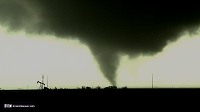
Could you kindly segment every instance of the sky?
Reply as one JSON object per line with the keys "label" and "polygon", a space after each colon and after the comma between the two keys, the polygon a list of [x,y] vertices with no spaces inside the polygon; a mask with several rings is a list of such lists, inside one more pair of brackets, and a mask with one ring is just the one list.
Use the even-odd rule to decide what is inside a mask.
{"label": "sky", "polygon": [[132,88],[148,88],[152,86],[152,75],[154,80],[154,87],[162,88],[165,87],[197,87],[200,83],[200,73],[198,69],[200,62],[198,58],[200,54],[199,48],[200,48],[199,26],[200,20],[199,7],[189,3],[152,2],[135,2],[128,0],[83,0],[66,0],[1,0],[0,5],[0,85],[2,89],[26,89],[24,88],[34,89],[40,87],[36,82],[42,79],[43,74],[46,82],[48,75],[49,85],[50,88],[58,87],[59,88],[75,88],[83,86],[88,86],[95,87],[99,85],[103,87],[113,85],[120,87],[126,86]]}

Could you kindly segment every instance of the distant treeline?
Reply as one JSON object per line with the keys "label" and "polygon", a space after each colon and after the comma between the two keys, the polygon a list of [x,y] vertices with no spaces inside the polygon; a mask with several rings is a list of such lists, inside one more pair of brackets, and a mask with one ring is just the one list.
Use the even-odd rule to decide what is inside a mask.
{"label": "distant treeline", "polygon": [[[75,89],[127,89],[127,87],[126,86],[121,88],[117,88],[117,86],[110,86],[102,88],[99,86],[95,87],[83,86],[82,87],[78,87]],[[67,88],[58,88],[61,89],[69,89]],[[56,87],[53,89],[58,89]],[[50,89],[48,88],[43,88],[46,89]]]}
{"label": "distant treeline", "polygon": [[[84,89],[84,90],[87,90],[87,89],[127,89],[126,85],[125,87],[117,88],[117,86],[108,86],[108,87],[101,88],[100,86],[97,86],[97,87],[82,86],[82,87],[77,87],[77,88],[74,88],[74,89]],[[48,87],[45,87],[42,89],[41,88],[38,88],[42,90],[61,90],[61,89],[71,89],[71,88],[57,88],[56,86],[55,88],[48,88]],[[21,88],[18,88],[17,90],[26,90],[26,89],[21,89]],[[4,89],[0,88],[0,90],[4,90]],[[73,89],[73,88],[72,88]],[[28,90],[28,89],[27,89]]]}

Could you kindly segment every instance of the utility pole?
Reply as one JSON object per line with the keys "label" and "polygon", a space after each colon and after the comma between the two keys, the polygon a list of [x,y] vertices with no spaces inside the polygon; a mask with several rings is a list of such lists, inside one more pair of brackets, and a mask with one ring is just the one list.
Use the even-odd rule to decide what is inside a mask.
{"label": "utility pole", "polygon": [[44,83],[44,75],[42,75],[42,87],[40,88],[44,89],[44,86],[43,88],[44,85],[43,86]]}
{"label": "utility pole", "polygon": [[47,76],[47,89],[48,87],[48,74]]}
{"label": "utility pole", "polygon": [[154,82],[153,77],[153,73],[152,75],[152,90],[154,87],[153,83],[154,85],[153,80]]}

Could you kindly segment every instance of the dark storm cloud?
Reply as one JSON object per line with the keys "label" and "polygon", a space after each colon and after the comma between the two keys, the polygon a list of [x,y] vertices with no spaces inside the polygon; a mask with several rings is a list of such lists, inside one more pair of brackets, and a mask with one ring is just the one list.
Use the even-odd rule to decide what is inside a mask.
{"label": "dark storm cloud", "polygon": [[0,20],[1,24],[5,25],[9,25],[9,28],[13,29],[17,29],[18,28],[24,24],[24,22],[27,18],[28,19],[29,16],[27,11],[24,6],[23,8],[21,4],[14,0],[1,0],[0,3]]}
{"label": "dark storm cloud", "polygon": [[35,32],[39,33],[43,31],[44,31],[45,27],[44,29],[45,26],[42,21],[42,18],[39,18],[40,14],[40,13],[37,8],[39,8],[34,3],[34,2],[27,0],[0,0],[0,24],[6,27],[8,27],[8,30],[13,31],[21,30],[22,29],[26,31],[26,32],[30,32],[35,33]]}
{"label": "dark storm cloud", "polygon": [[[41,30],[51,33],[55,33],[59,37],[67,37],[68,35],[78,37],[83,42],[87,44],[90,48],[99,64],[102,71],[107,79],[114,85],[116,85],[115,79],[116,77],[116,71],[118,64],[119,59],[118,54],[121,53],[127,53],[132,55],[136,55],[141,53],[146,54],[153,54],[161,51],[168,41],[176,40],[179,35],[182,31],[187,30],[192,31],[199,26],[200,15],[198,6],[194,6],[193,4],[169,3],[159,3],[155,2],[147,3],[132,2],[129,0],[33,0],[29,0],[29,4],[33,3],[37,5],[40,9],[40,18],[42,18],[42,23],[49,27],[37,27]],[[15,24],[20,24],[20,23],[24,16],[28,16],[23,8],[19,8],[22,13],[17,12],[20,11],[10,12],[16,15],[9,15],[18,19],[8,20],[12,23],[19,22]]]}

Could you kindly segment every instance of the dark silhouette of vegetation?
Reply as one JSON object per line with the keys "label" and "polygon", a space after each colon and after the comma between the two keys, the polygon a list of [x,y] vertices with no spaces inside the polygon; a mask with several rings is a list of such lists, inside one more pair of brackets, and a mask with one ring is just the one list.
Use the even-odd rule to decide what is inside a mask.
{"label": "dark silhouette of vegetation", "polygon": [[[102,88],[99,86],[93,88],[88,86],[83,86],[80,88],[81,87],[77,87],[77,89],[87,90],[96,89],[98,90],[103,89],[107,89],[105,90],[110,89],[128,89],[127,86],[121,87],[122,88],[117,88],[117,86],[110,86]],[[45,87],[41,90],[51,90],[51,88]],[[70,88],[61,88],[63,87],[59,88],[60,89],[58,90],[68,89]],[[52,90],[57,90],[58,88],[56,87]]]}
{"label": "dark silhouette of vegetation", "polygon": [[115,86],[109,86],[107,87],[103,88],[105,89],[117,89],[117,87]]}
{"label": "dark silhouette of vegetation", "polygon": [[82,89],[92,89],[92,88],[87,86],[86,88],[86,86],[82,86]]}
{"label": "dark silhouette of vegetation", "polygon": [[121,88],[123,89],[127,89],[127,86],[123,87]]}
{"label": "dark silhouette of vegetation", "polygon": [[97,86],[96,89],[101,89],[101,87],[99,86]]}
{"label": "dark silhouette of vegetation", "polygon": [[[102,88],[99,86],[95,87],[95,88],[87,86],[82,86],[81,88],[77,87],[77,89],[82,89],[87,90],[96,89],[100,90],[98,89],[127,89],[127,87],[126,86],[121,88],[117,88],[117,86],[110,86]],[[44,90],[50,90],[50,88],[48,88],[48,76],[47,79],[47,86],[45,86],[44,79],[44,75],[42,75],[42,81],[37,81],[37,84],[40,84],[39,89]],[[61,88],[63,87],[59,88],[59,90],[66,89],[68,88]],[[57,87],[55,87],[54,90],[57,90]],[[0,89],[1,91],[1,87]]]}
{"label": "dark silhouette of vegetation", "polygon": [[86,87],[86,89],[93,89],[90,87]]}
{"label": "dark silhouette of vegetation", "polygon": [[44,87],[44,90],[49,90],[49,88],[48,87]]}

